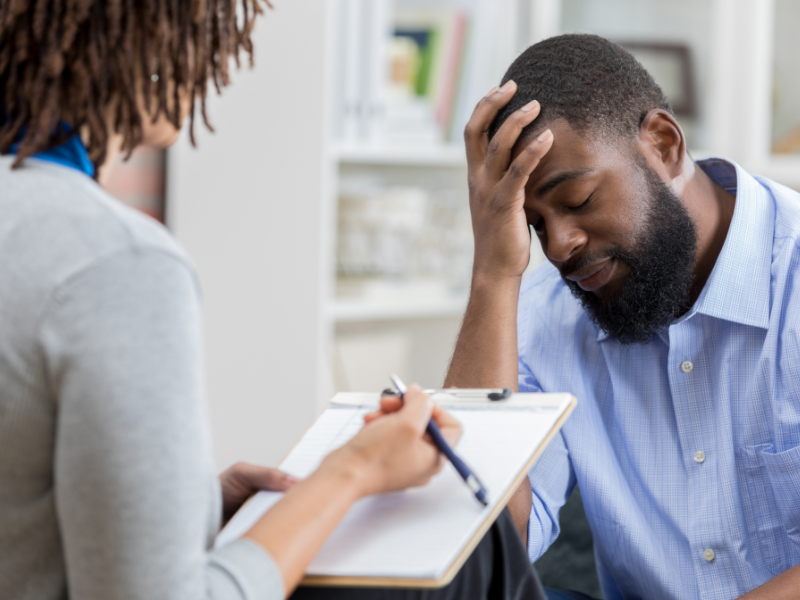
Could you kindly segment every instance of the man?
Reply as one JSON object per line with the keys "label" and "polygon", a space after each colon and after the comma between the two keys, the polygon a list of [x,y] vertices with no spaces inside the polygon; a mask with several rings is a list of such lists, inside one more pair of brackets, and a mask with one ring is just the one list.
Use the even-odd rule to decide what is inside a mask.
{"label": "man", "polygon": [[[595,36],[567,34],[530,47],[509,68],[502,87],[494,89],[478,105],[466,129],[471,209],[475,236],[475,257],[471,296],[446,384],[466,387],[518,385],[521,392],[571,392],[580,400],[577,409],[530,473],[530,485],[519,489],[510,506],[532,561],[558,536],[558,512],[577,481],[594,535],[598,572],[605,598],[689,599],[694,598],[800,598],[800,489],[800,294],[796,293],[800,260],[800,194],[718,158],[695,162],[687,153],[684,135],[658,85],[623,48]],[[529,255],[530,225],[549,261],[522,282]]]}

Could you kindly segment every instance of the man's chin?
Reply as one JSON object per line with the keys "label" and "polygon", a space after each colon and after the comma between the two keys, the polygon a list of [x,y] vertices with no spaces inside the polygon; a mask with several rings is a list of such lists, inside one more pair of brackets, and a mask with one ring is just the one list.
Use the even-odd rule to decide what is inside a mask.
{"label": "man's chin", "polygon": [[619,297],[623,290],[627,279],[630,275],[630,269],[627,264],[617,258],[613,259],[618,263],[615,269],[616,271],[613,278],[597,289],[590,291],[584,290],[578,283],[562,277],[563,280],[568,286],[575,297],[583,302],[586,297],[590,297],[604,303],[611,301]]}
{"label": "man's chin", "polygon": [[621,297],[624,293],[624,287],[627,277],[608,284],[597,290],[590,292],[584,290],[574,282],[567,281],[569,289],[573,295],[581,304],[593,322],[599,329],[616,338],[624,344],[648,343],[655,333],[654,322],[647,323],[630,315],[627,299],[621,301]]}
{"label": "man's chin", "polygon": [[623,262],[616,259],[618,263],[616,270],[615,277],[599,288],[588,293],[592,294],[601,301],[605,302],[613,300],[619,297],[624,287],[626,281],[630,274],[630,268]]}

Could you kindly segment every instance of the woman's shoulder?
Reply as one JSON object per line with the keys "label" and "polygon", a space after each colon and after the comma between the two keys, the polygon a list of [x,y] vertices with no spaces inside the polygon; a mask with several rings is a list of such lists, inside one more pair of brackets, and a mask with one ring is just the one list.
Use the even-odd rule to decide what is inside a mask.
{"label": "woman's shoulder", "polygon": [[16,262],[37,279],[55,283],[112,256],[128,252],[156,251],[184,263],[192,269],[187,256],[164,226],[153,219],[124,205],[110,196],[93,180],[77,170],[34,159],[27,160],[21,168],[12,171],[9,167],[14,157],[0,157],[0,209],[3,224],[0,228],[0,253],[5,256],[14,256]]}

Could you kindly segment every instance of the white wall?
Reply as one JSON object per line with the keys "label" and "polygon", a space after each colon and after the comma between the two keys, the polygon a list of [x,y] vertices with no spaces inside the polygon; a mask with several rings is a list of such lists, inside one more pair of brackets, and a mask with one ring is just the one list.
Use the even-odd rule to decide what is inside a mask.
{"label": "white wall", "polygon": [[325,0],[273,0],[276,9],[267,11],[255,28],[256,66],[252,71],[244,67],[220,98],[210,98],[208,109],[216,134],[207,133],[198,121],[195,128],[199,149],[191,149],[186,135],[168,154],[168,223],[199,269],[204,293],[208,393],[216,460],[220,469],[239,459],[276,465],[312,420],[327,382],[322,380],[325,339],[321,302],[326,295],[327,276],[333,271],[322,257],[330,256],[324,223],[329,217],[324,211],[326,126],[325,120],[328,29]]}

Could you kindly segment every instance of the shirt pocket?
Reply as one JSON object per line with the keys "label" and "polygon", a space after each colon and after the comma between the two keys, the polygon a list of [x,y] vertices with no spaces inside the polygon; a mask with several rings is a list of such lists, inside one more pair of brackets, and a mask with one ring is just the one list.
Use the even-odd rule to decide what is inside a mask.
{"label": "shirt pocket", "polygon": [[800,563],[800,447],[795,447],[775,454],[773,445],[765,445],[761,452],[768,475],[778,511],[780,516],[784,532],[789,541],[790,549],[789,566]]}
{"label": "shirt pocket", "polygon": [[741,487],[744,491],[742,498],[744,513],[750,540],[747,551],[750,560],[775,575],[779,574],[788,569],[791,563],[789,541],[781,512],[776,499],[784,496],[775,490],[767,463],[771,462],[765,450],[772,447],[771,443],[742,447],[740,455],[744,479]]}

